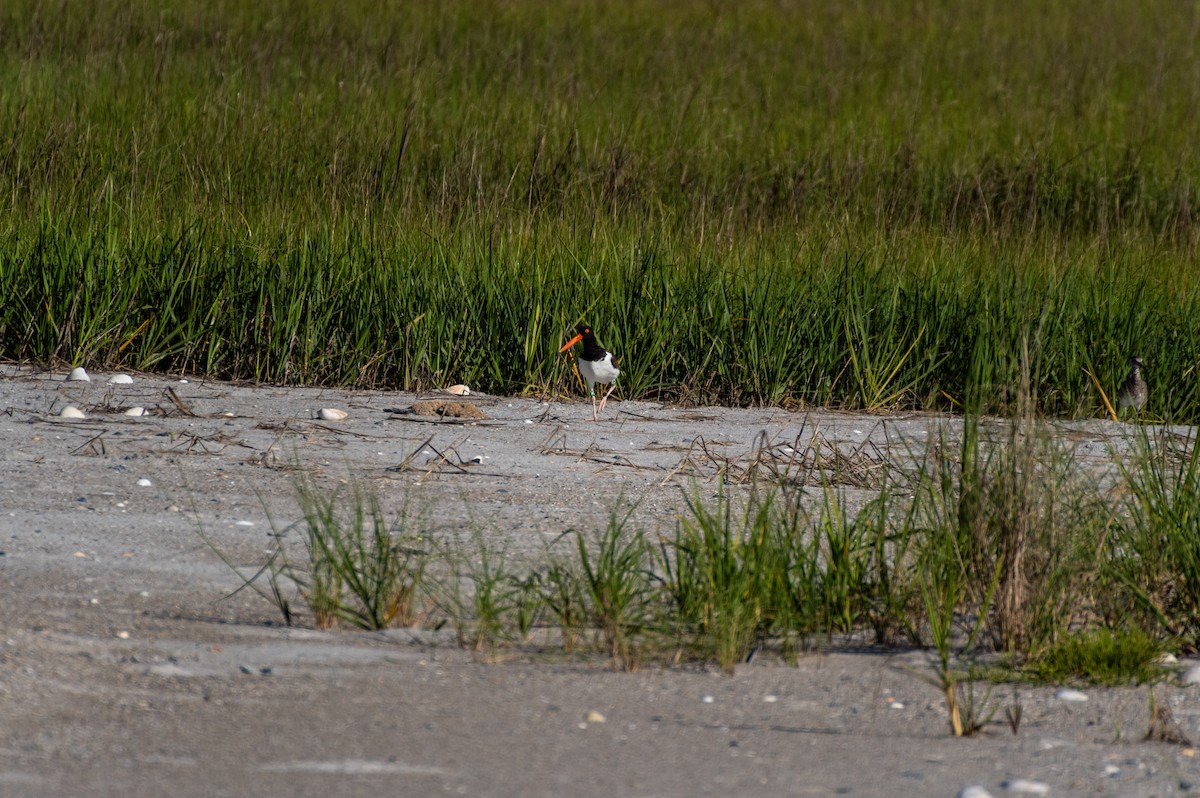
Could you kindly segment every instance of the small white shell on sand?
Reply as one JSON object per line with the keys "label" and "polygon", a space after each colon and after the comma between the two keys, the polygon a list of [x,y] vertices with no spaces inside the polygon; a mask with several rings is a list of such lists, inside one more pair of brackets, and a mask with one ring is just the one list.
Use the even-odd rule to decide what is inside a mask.
{"label": "small white shell on sand", "polygon": [[69,381],[81,381],[90,382],[90,377],[82,366],[73,369],[66,378]]}
{"label": "small white shell on sand", "polygon": [[151,480],[147,478],[138,479],[136,484],[141,487],[149,487],[153,484]]}
{"label": "small white shell on sand", "polygon": [[123,415],[128,416],[142,416],[146,415],[146,408],[139,406],[135,406],[124,411]]}
{"label": "small white shell on sand", "polygon": [[958,794],[958,798],[993,798],[987,790],[981,786],[976,785],[972,785],[963,788]]}
{"label": "small white shell on sand", "polygon": [[130,375],[122,373],[118,373],[111,376],[108,380],[108,384],[130,384],[134,381]]}
{"label": "small white shell on sand", "polygon": [[460,396],[468,396],[471,392],[468,386],[464,384],[458,384],[447,387],[445,391],[450,394]]}
{"label": "small white shell on sand", "polygon": [[61,418],[78,419],[86,418],[85,414],[77,407],[73,405],[68,405],[61,410],[59,415]]}
{"label": "small white shell on sand", "polygon": [[345,419],[349,415],[347,411],[335,408],[322,408],[319,412],[319,416],[322,420],[333,421],[337,421]]}
{"label": "small white shell on sand", "polygon": [[1085,702],[1089,700],[1087,694],[1079,690],[1071,688],[1061,688],[1055,692],[1054,697],[1059,700],[1071,702]]}
{"label": "small white shell on sand", "polygon": [[1025,779],[1015,779],[1003,783],[1002,785],[1007,791],[1025,794],[1040,795],[1047,795],[1050,791],[1049,785],[1043,782]]}

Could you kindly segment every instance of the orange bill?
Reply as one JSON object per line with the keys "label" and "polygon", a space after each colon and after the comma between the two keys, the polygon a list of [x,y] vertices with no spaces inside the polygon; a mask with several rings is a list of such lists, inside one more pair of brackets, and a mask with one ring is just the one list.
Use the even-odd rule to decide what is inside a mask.
{"label": "orange bill", "polygon": [[565,351],[581,341],[583,336],[581,334],[577,334],[570,340],[560,348],[559,353]]}

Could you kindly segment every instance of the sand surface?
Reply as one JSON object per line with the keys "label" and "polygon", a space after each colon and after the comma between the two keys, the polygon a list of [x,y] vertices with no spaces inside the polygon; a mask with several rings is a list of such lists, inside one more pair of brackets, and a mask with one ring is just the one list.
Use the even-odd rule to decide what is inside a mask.
{"label": "sand surface", "polygon": [[[519,651],[499,662],[478,662],[445,631],[327,632],[281,626],[279,613],[247,590],[227,598],[240,582],[205,543],[199,531],[237,561],[252,564],[269,548],[271,533],[300,519],[294,481],[302,472],[318,490],[344,489],[351,473],[395,511],[407,503],[450,537],[478,532],[513,557],[537,557],[568,528],[597,529],[613,510],[633,506],[634,521],[649,530],[669,531],[688,491],[705,498],[732,491],[751,466],[799,479],[805,470],[795,457],[820,446],[852,463],[860,484],[844,486],[849,502],[867,499],[882,459],[921,451],[930,435],[955,436],[956,420],[928,415],[880,416],[767,409],[686,408],[614,401],[596,424],[586,403],[471,396],[488,419],[469,423],[393,412],[429,396],[243,385],[136,374],[132,384],[64,382],[65,374],[9,367],[0,378],[0,796],[242,796],[364,795],[629,796],[953,795],[976,783],[998,797],[1027,779],[1047,786],[1051,795],[1166,796],[1200,789],[1200,758],[1188,747],[1142,742],[1148,720],[1146,688],[1089,689],[1086,703],[1059,700],[1053,687],[1020,687],[1023,721],[1015,737],[1001,719],[972,740],[950,738],[940,695],[923,680],[924,653],[844,642],[801,658],[796,668],[762,656],[727,678],[715,668],[646,666],[636,673],[614,673],[605,664]],[[1084,422],[1055,425],[1082,457],[1102,468],[1121,439],[1118,425]],[[1200,688],[1158,687],[1186,733],[1200,740]],[[348,410],[344,421],[319,421],[319,409]],[[88,414],[78,421],[57,417],[67,403]],[[135,405],[149,410],[143,418],[121,415]],[[1012,689],[1004,685],[992,695],[1007,702]]]}

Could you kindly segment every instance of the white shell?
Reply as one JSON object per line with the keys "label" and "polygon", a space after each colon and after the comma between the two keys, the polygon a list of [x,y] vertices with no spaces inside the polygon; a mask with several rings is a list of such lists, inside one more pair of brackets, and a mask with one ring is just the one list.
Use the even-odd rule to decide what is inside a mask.
{"label": "white shell", "polygon": [[61,418],[80,419],[86,418],[85,414],[80,409],[73,405],[68,405],[61,410],[59,415]]}
{"label": "white shell", "polygon": [[1055,692],[1054,697],[1059,700],[1071,702],[1085,702],[1089,700],[1087,694],[1079,690],[1071,688],[1061,688]]}
{"label": "white shell", "polygon": [[75,367],[69,374],[66,379],[69,381],[81,381],[90,382],[90,377],[83,367]]}
{"label": "white shell", "polygon": [[993,798],[987,790],[981,786],[976,785],[972,785],[963,788],[958,794],[958,798]]}
{"label": "white shell", "polygon": [[139,406],[135,406],[124,411],[123,415],[128,416],[136,416],[138,417],[146,415],[146,411],[144,407]]}
{"label": "white shell", "polygon": [[153,484],[151,480],[147,478],[139,478],[136,484],[141,487],[149,487]]}
{"label": "white shell", "polygon": [[113,384],[130,384],[134,381],[130,375],[122,373],[112,375],[108,380],[108,383]]}
{"label": "white shell", "polygon": [[468,386],[464,384],[456,384],[445,389],[446,392],[458,396],[469,396],[471,392]]}
{"label": "white shell", "polygon": [[319,412],[319,416],[322,420],[333,421],[337,421],[345,419],[349,415],[347,411],[335,408],[322,408]]}

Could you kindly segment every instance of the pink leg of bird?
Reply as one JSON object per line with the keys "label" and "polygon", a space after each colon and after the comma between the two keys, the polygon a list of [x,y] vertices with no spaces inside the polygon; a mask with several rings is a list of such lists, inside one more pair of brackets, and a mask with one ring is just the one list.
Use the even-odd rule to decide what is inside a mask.
{"label": "pink leg of bird", "polygon": [[607,399],[615,388],[615,383],[613,383],[603,397],[600,402],[599,409],[602,413],[606,404]]}

